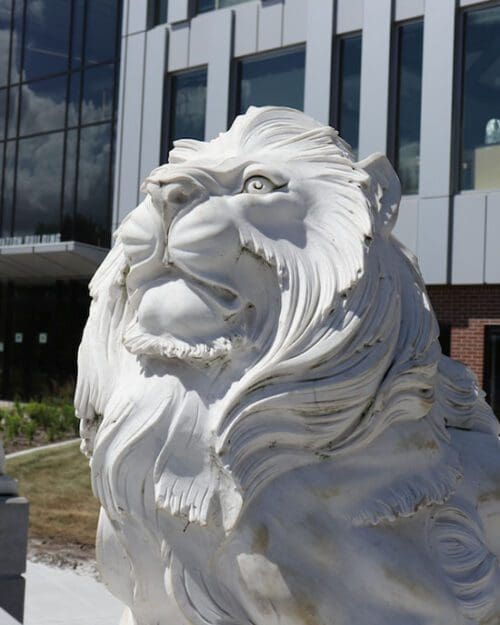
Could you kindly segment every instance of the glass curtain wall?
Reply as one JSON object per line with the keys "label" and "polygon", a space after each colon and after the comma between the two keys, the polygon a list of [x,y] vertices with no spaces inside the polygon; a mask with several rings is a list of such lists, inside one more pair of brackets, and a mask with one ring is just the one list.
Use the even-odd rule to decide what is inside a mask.
{"label": "glass curtain wall", "polygon": [[343,36],[339,39],[338,54],[338,76],[337,85],[336,118],[334,123],[343,139],[351,146],[353,153],[357,158],[359,143],[360,86],[361,82],[361,57],[362,35],[357,34]]}
{"label": "glass curtain wall", "polygon": [[463,49],[461,86],[462,90],[461,145],[459,167],[459,189],[488,189],[500,187],[500,12],[500,6],[483,8],[464,12],[463,37]]}
{"label": "glass curtain wall", "polygon": [[120,33],[121,0],[0,0],[0,138],[0,237],[24,237],[31,235],[59,235],[62,240],[77,240],[107,247],[110,241],[110,225],[112,154],[115,117]]}
{"label": "glass curtain wall", "polygon": [[397,47],[395,109],[394,148],[394,164],[400,178],[403,194],[417,194],[419,185],[420,141],[423,43],[423,21],[401,24],[396,27],[396,43]]}
{"label": "glass curtain wall", "polygon": [[206,93],[207,85],[207,69],[203,68],[171,75],[166,79],[164,102],[166,103],[163,126],[165,130],[163,134],[165,143],[162,147],[162,162],[166,162],[168,158],[168,153],[173,146],[173,142],[178,139],[185,138],[204,140],[205,134]]}
{"label": "glass curtain wall", "polygon": [[196,5],[196,13],[200,13],[216,9],[228,7],[248,1],[249,0],[197,0]]}
{"label": "glass curtain wall", "polygon": [[490,326],[486,328],[485,341],[486,339],[485,350],[485,375],[484,384],[487,395],[487,400],[492,407],[497,417],[500,419],[500,326]]}
{"label": "glass curtain wall", "polygon": [[287,106],[302,110],[304,105],[305,51],[303,47],[262,55],[239,60],[237,68],[236,103],[236,114],[243,114],[250,105],[260,106],[268,105]]}

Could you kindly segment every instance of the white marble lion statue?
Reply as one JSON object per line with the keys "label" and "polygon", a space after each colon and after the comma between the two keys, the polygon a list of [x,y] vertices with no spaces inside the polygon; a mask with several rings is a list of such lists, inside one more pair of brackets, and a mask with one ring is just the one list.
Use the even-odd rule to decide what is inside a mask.
{"label": "white marble lion statue", "polygon": [[391,234],[400,198],[400,182],[385,156],[377,154],[358,163],[337,132],[290,108],[252,108],[236,119],[229,131],[209,142],[177,141],[168,163],[154,170],[144,183],[146,198],[117,229],[115,245],[91,282],[92,305],[80,349],[76,407],[81,420],[82,448],[90,457],[93,488],[102,505],[97,540],[97,557],[105,584],[127,606],[122,624],[148,625],[500,625],[500,466],[499,425],[469,369],[441,354],[437,324],[415,258]]}

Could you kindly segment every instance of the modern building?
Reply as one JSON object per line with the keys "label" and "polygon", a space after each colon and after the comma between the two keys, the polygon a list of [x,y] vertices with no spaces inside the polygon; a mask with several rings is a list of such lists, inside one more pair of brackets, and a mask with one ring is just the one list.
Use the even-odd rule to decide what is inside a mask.
{"label": "modern building", "polygon": [[0,0],[0,397],[7,398],[47,395],[71,389],[76,370],[75,355],[88,309],[87,282],[110,246],[113,159],[121,27],[121,0]]}
{"label": "modern building", "polygon": [[[172,142],[181,135],[209,140],[228,127],[234,116],[252,104],[282,104],[297,107],[319,120],[336,126],[361,159],[376,151],[386,152],[400,174],[404,192],[396,234],[417,256],[441,325],[443,350],[468,364],[476,373],[500,416],[500,249],[495,236],[500,230],[500,6],[499,0],[168,0],[123,0],[123,10],[112,229],[140,200],[139,184],[152,168],[165,161]],[[91,238],[68,237],[81,251],[83,243],[102,246],[95,221],[108,215],[93,204]],[[79,192],[74,190],[69,210],[79,215]],[[16,325],[9,326],[9,341],[16,340]],[[65,215],[65,194],[61,191],[60,215]],[[60,232],[52,226],[42,231],[50,235]],[[24,220],[32,227],[33,210]],[[3,183],[8,193],[13,183]],[[94,0],[94,7],[108,4]],[[73,220],[73,232],[81,222]]]}
{"label": "modern building", "polygon": [[127,0],[124,12],[116,178],[115,182],[114,225],[140,200],[139,183],[153,167],[166,160],[170,143],[181,135],[209,140],[228,127],[234,116],[252,104],[282,104],[297,107],[319,120],[336,126],[361,159],[376,151],[386,152],[399,172],[404,192],[396,234],[417,255],[440,323],[443,349],[473,368],[500,417],[500,203],[500,3],[496,0],[203,0],[169,0],[168,11],[164,1]]}

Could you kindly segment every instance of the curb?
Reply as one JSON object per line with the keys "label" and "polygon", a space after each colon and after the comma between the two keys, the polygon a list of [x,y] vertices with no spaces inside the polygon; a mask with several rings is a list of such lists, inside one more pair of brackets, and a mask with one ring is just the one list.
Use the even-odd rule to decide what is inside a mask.
{"label": "curb", "polygon": [[50,449],[67,446],[78,442],[82,439],[78,438],[68,440],[32,448],[10,453],[5,455],[5,459],[7,460],[15,458],[45,450]]}

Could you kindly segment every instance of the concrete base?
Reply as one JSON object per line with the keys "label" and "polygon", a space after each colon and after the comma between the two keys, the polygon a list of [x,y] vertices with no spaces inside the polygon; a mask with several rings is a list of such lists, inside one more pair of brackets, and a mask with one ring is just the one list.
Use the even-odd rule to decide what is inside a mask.
{"label": "concrete base", "polygon": [[25,581],[22,575],[25,571],[26,565],[29,505],[26,499],[19,497],[0,496],[0,607],[10,614],[19,621],[23,621]]}

